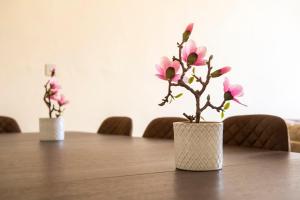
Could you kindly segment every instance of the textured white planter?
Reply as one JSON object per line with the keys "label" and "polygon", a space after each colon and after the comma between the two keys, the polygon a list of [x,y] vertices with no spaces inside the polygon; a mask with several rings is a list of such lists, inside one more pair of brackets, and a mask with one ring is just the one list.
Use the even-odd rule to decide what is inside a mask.
{"label": "textured white planter", "polygon": [[64,121],[62,117],[58,117],[60,118],[40,118],[39,121],[40,134],[39,135],[40,141],[57,141],[64,140]]}
{"label": "textured white planter", "polygon": [[217,170],[222,169],[223,161],[223,122],[204,122],[198,123],[178,122],[173,123],[174,131],[175,155],[175,162],[176,168],[186,170],[198,171],[202,171]]}

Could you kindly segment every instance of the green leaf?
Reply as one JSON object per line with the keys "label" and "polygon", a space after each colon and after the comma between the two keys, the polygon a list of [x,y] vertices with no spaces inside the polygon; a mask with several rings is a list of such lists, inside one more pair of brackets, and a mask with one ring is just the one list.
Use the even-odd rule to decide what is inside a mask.
{"label": "green leaf", "polygon": [[222,110],[221,115],[222,120],[224,117],[224,112]]}
{"label": "green leaf", "polygon": [[191,85],[194,80],[194,77],[193,76],[189,78],[188,81],[189,85],[190,83]]}
{"label": "green leaf", "polygon": [[195,53],[191,53],[191,55],[190,53],[187,59],[187,64],[189,65],[193,65],[196,61],[198,57],[199,56]]}
{"label": "green leaf", "polygon": [[178,98],[182,96],[183,94],[184,93],[180,93],[176,95],[175,98]]}
{"label": "green leaf", "polygon": [[194,66],[192,70],[193,74],[195,74],[195,68]]}
{"label": "green leaf", "polygon": [[230,108],[230,102],[227,102],[224,106],[224,110],[226,110]]}

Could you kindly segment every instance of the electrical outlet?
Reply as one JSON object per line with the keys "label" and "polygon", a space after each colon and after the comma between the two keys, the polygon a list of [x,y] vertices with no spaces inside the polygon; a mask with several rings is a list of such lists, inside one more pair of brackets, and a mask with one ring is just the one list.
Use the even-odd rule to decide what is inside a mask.
{"label": "electrical outlet", "polygon": [[45,76],[51,76],[52,71],[56,66],[57,65],[51,64],[45,64]]}

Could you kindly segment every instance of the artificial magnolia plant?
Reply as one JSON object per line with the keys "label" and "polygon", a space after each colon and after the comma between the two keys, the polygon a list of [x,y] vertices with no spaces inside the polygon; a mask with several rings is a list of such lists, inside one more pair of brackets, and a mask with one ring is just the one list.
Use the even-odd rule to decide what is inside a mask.
{"label": "artificial magnolia plant", "polygon": [[[189,39],[193,29],[193,22],[186,27],[186,29],[182,36],[182,43],[177,43],[178,51],[178,57],[173,56],[172,61],[166,57],[162,57],[161,60],[160,65],[156,65],[158,73],[157,75],[160,79],[168,81],[168,92],[159,105],[162,106],[171,101],[182,96],[182,93],[175,95],[172,94],[172,87],[181,87],[187,90],[195,97],[196,103],[196,110],[195,115],[188,115],[184,112],[183,114],[189,121],[199,123],[202,118],[201,113],[209,107],[221,113],[222,118],[224,117],[224,113],[230,106],[229,100],[233,100],[240,104],[244,105],[236,98],[243,95],[243,88],[239,85],[231,85],[228,78],[225,78],[223,85],[224,85],[224,98],[220,105],[216,106],[211,103],[210,95],[206,95],[206,102],[201,105],[201,98],[212,78],[216,78],[230,71],[232,69],[227,66],[213,71],[211,64],[213,57],[211,54],[208,59],[205,58],[206,52],[206,47],[197,47],[195,42]],[[195,66],[207,66],[207,71],[204,79],[197,75]],[[200,87],[194,88],[190,85],[194,82],[198,82]]]}
{"label": "artificial magnolia plant", "polygon": [[64,110],[64,106],[70,102],[64,98],[66,97],[61,93],[61,86],[59,85],[55,76],[56,68],[55,70],[55,66],[51,71],[51,76],[44,86],[45,90],[44,96],[43,99],[45,103],[48,108],[49,112],[49,118],[53,118],[53,116],[57,117],[57,118],[61,116]]}

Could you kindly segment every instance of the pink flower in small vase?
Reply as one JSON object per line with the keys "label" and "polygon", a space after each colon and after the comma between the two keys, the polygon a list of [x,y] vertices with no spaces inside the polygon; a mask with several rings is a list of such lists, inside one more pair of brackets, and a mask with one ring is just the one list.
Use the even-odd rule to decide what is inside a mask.
{"label": "pink flower in small vase", "polygon": [[163,57],[162,56],[160,65],[156,65],[156,68],[158,72],[158,74],[156,74],[157,77],[163,80],[170,80],[176,82],[180,79],[180,74],[176,73],[179,71],[180,67],[180,63],[177,61],[170,61],[169,58],[165,57]]}
{"label": "pink flower in small vase", "polygon": [[230,71],[231,69],[231,67],[227,66],[225,67],[224,67],[215,71],[212,73],[211,72],[211,77],[215,78],[220,76]]}
{"label": "pink flower in small vase", "polygon": [[243,88],[242,86],[237,84],[235,85],[231,85],[228,78],[225,78],[223,85],[224,87],[224,99],[227,100],[233,100],[242,105],[246,106],[246,105],[241,103],[237,98],[238,97],[244,96],[243,95]]}
{"label": "pink flower in small vase", "polygon": [[183,48],[181,54],[182,52],[182,59],[189,65],[193,65],[197,66],[206,65],[207,60],[204,58],[206,53],[206,47],[197,47],[195,42],[192,40],[190,40]]}
{"label": "pink flower in small vase", "polygon": [[63,106],[69,103],[69,101],[65,99],[64,95],[61,95],[59,99],[58,98],[57,103],[60,105],[58,106]]}

